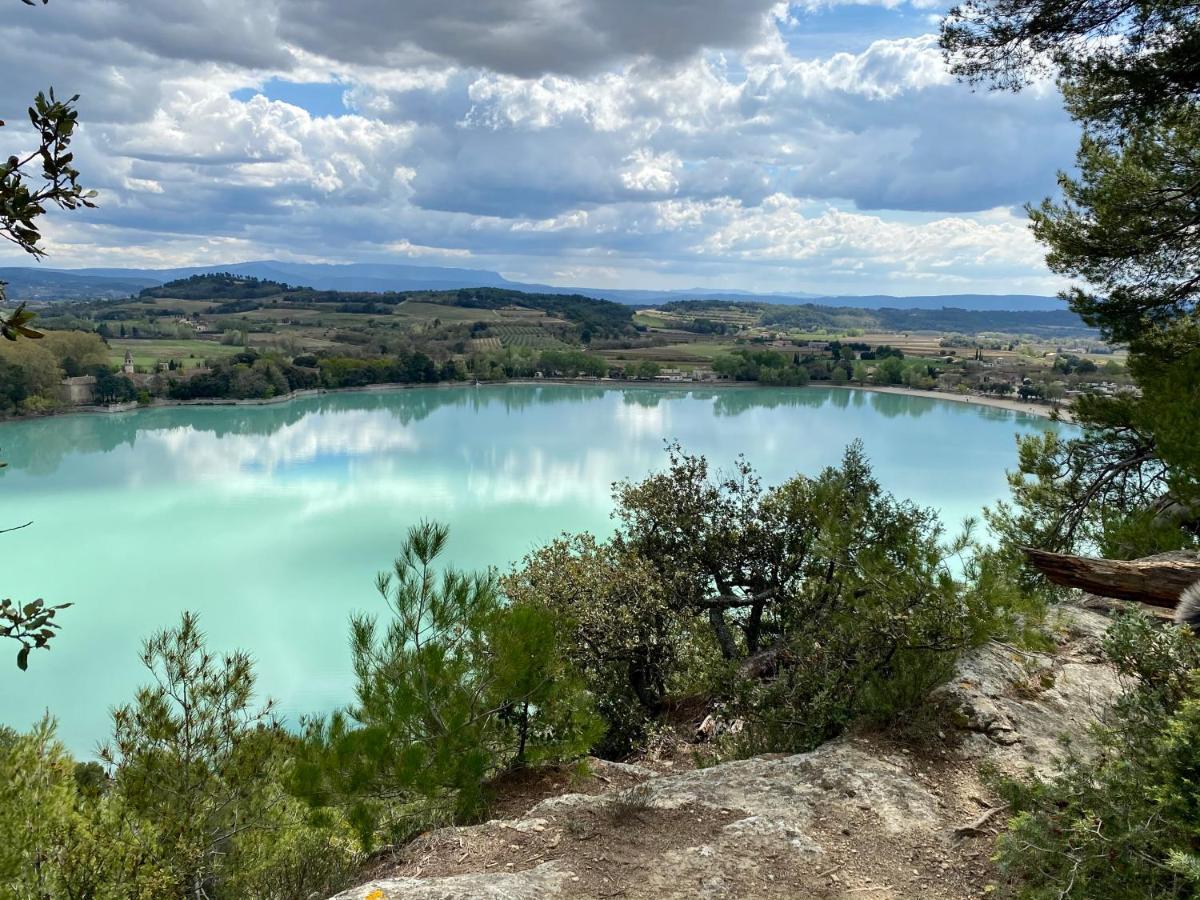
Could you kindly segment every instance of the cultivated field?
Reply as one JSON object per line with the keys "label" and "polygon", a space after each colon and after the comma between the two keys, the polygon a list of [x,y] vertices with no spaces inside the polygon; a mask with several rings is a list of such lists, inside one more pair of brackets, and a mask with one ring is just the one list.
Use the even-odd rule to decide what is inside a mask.
{"label": "cultivated field", "polygon": [[186,368],[203,367],[205,359],[215,359],[231,355],[241,351],[241,346],[224,345],[210,340],[130,339],[113,338],[107,341],[111,349],[110,362],[118,366],[123,363],[126,350],[131,350],[135,366],[142,368],[152,368],[159,362],[166,362],[172,359]]}

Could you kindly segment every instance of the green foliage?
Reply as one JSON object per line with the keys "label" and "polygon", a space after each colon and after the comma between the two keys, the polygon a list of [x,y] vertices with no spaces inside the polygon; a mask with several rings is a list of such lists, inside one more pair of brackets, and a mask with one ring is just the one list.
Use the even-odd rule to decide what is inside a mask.
{"label": "green foliage", "polygon": [[739,349],[715,358],[712,365],[713,371],[718,375],[739,380],[758,381],[767,384],[800,386],[809,383],[809,372],[790,355],[771,350],[758,350]]}
{"label": "green foliage", "polygon": [[142,290],[139,295],[144,298],[161,298],[195,300],[231,300],[254,299],[277,296],[297,291],[312,289],[294,288],[284,283],[248,276],[226,273],[201,273]]}
{"label": "green foliage", "polygon": [[[1195,444],[1187,440],[1188,425],[1181,417],[1195,402],[1195,385],[1184,386],[1176,380],[1188,370],[1169,367],[1162,387],[1149,379],[1143,397],[1080,397],[1072,410],[1084,433],[1078,437],[1064,437],[1050,432],[1018,438],[1018,468],[1008,475],[1012,501],[998,504],[984,515],[1005,548],[1033,546],[1064,553],[1101,551],[1112,557],[1131,558],[1195,545],[1195,505],[1199,496],[1194,475]],[[1170,452],[1170,460],[1161,452],[1164,444]],[[1161,442],[1155,432],[1168,439]]]}
{"label": "green foliage", "polygon": [[1057,273],[1085,282],[1064,294],[1075,311],[1109,337],[1130,343],[1129,367],[1141,391],[1141,397],[1078,401],[1077,417],[1086,429],[1082,438],[1039,447],[1031,443],[1021,447],[1021,477],[1032,479],[1025,486],[1014,482],[1015,510],[1000,510],[1000,529],[1049,549],[1092,547],[1125,556],[1192,545],[1200,534],[1200,461],[1192,424],[1200,407],[1196,376],[1200,368],[1200,278],[1200,209],[1195,173],[1200,166],[1200,84],[1195,63],[1200,45],[1200,20],[1194,5],[1147,0],[1125,5],[1107,0],[974,0],[954,9],[943,24],[942,44],[960,76],[1015,89],[1046,70],[1056,71],[1070,113],[1083,129],[1075,173],[1059,175],[1060,196],[1029,209],[1034,233],[1048,248],[1047,264]]}
{"label": "green foliage", "polygon": [[47,879],[38,864],[39,860],[57,840],[61,829],[66,828],[73,813],[73,762],[53,736],[53,723],[44,719],[29,735],[19,735],[7,729],[0,730],[0,836],[0,896],[33,897],[46,895]]}
{"label": "green foliage", "polygon": [[432,298],[461,307],[483,309],[501,309],[514,306],[540,310],[550,315],[563,318],[575,324],[581,337],[585,332],[592,337],[618,337],[633,333],[633,308],[625,304],[578,295],[548,294],[529,293],[497,288],[472,288],[435,294]]}
{"label": "green foliage", "polygon": [[[38,136],[38,146],[23,157],[12,156],[0,165],[0,236],[35,256],[45,255],[39,246],[41,238],[37,219],[45,213],[48,203],[66,209],[95,206],[91,201],[95,194],[78,184],[79,171],[72,167],[73,155],[69,149],[77,123],[78,113],[74,107],[78,94],[65,101],[58,100],[51,88],[48,93],[39,92],[28,112],[29,119]],[[28,166],[35,161],[41,165],[41,172],[31,184]]]}
{"label": "green foliage", "polygon": [[36,342],[26,341],[0,342],[0,416],[47,412],[55,409],[63,403],[61,383],[66,376],[94,375],[98,380],[95,388],[97,400],[102,403],[132,400],[136,393],[132,382],[123,376],[113,373],[108,363],[109,351],[99,335],[90,332],[72,331],[49,331]]}
{"label": "green foliage", "polygon": [[1062,0],[969,0],[952,10],[942,24],[941,44],[956,74],[973,82],[986,82],[1003,89],[1017,89],[1054,70],[1068,90],[1069,107],[1074,116],[1111,130],[1135,128],[1195,99],[1200,89],[1195,64],[1200,25],[1195,6],[1162,0],[1087,0],[1073,3]]}
{"label": "green foliage", "polygon": [[17,604],[8,598],[0,599],[0,637],[16,641],[20,646],[17,655],[17,666],[23,671],[27,669],[29,654],[34,649],[46,649],[60,626],[55,620],[58,612],[72,604],[47,605],[41,598],[25,604]]}
{"label": "green foliage", "polygon": [[1171,327],[1143,336],[1139,343],[1139,353],[1130,358],[1130,368],[1142,392],[1142,398],[1136,409],[1140,429],[1153,437],[1155,454],[1163,462],[1168,490],[1172,497],[1184,503],[1200,502],[1200,445],[1195,436],[1195,424],[1200,416],[1200,317],[1193,316],[1173,323]]}
{"label": "green foliage", "polygon": [[640,380],[654,380],[657,376],[661,374],[661,366],[657,363],[647,360],[626,364],[624,372],[626,378]]}
{"label": "green foliage", "polygon": [[1032,898],[1087,898],[1108,897],[1179,898],[1200,896],[1198,857],[1200,827],[1200,641],[1182,629],[1157,627],[1143,617],[1127,616],[1112,625],[1103,650],[1129,685],[1104,724],[1096,728],[1097,751],[1086,755],[1068,746],[1055,774],[1048,779],[996,780],[1016,812],[1009,832],[1000,838],[998,858],[1004,870],[1016,880],[1021,896]]}
{"label": "green foliage", "polygon": [[562,657],[551,615],[532,606],[505,606],[500,602],[493,574],[436,573],[434,563],[444,550],[448,534],[446,527],[426,523],[412,528],[391,573],[380,574],[376,587],[393,615],[384,625],[364,614],[352,618],[352,646],[357,684],[357,703],[347,711],[309,724],[305,754],[297,773],[297,788],[312,801],[344,808],[368,848],[379,834],[394,839],[430,822],[476,815],[484,804],[484,781],[505,769],[528,762],[569,758],[584,753],[597,735],[597,723],[579,677]]}
{"label": "green foliage", "polygon": [[106,776],[75,764],[56,737],[54,723],[46,718],[25,735],[0,728],[0,835],[0,896],[14,900],[47,900],[53,898],[104,900],[146,900],[172,894],[173,881],[140,853],[120,798],[109,791]]}
{"label": "green foliage", "polygon": [[[27,309],[23,302],[7,315],[0,313],[0,337],[10,341],[15,341],[20,337],[39,339],[43,337],[43,333],[28,326],[37,314]],[[0,301],[3,301],[3,282],[0,282]]]}
{"label": "green foliage", "polygon": [[1190,107],[1127,135],[1118,144],[1085,134],[1076,160],[1079,176],[1060,175],[1059,184],[1065,198],[1060,202],[1046,200],[1030,214],[1035,235],[1051,248],[1046,261],[1053,271],[1089,282],[1093,290],[1074,289],[1069,297],[1073,308],[1087,321],[1119,341],[1138,340],[1150,327],[1170,324],[1175,319],[1195,312],[1200,289],[1194,276],[1200,263],[1200,243],[1194,233],[1197,220],[1194,174],[1200,166],[1200,108]]}
{"label": "green foliage", "polygon": [[[1001,561],[974,548],[968,534],[944,547],[935,513],[897,500],[880,489],[858,444],[850,446],[841,464],[810,478],[799,476],[768,490],[744,460],[729,474],[713,478],[706,460],[670,446],[668,469],[638,483],[622,482],[614,488],[621,531],[605,544],[587,536],[557,541],[532,556],[503,583],[510,598],[552,610],[566,635],[566,649],[582,670],[610,727],[603,750],[618,753],[638,738],[671,695],[715,695],[729,717],[743,720],[737,752],[809,749],[860,716],[885,720],[915,703],[948,674],[958,651],[1011,628],[1019,610]],[[961,554],[970,583],[954,579],[948,560],[950,554]]]}
{"label": "green foliage", "polygon": [[582,675],[608,730],[595,749],[608,756],[626,754],[644,738],[650,721],[660,711],[679,667],[684,646],[683,623],[671,608],[667,589],[652,565],[629,549],[611,542],[600,543],[588,533],[558,539],[526,558],[501,584],[505,594],[515,605],[543,609],[555,625],[565,654]]}
{"label": "green foliage", "polygon": [[[79,173],[72,165],[73,156],[69,148],[77,124],[76,95],[65,101],[58,100],[51,88],[48,94],[39,92],[27,114],[38,136],[38,146],[23,156],[12,155],[0,163],[0,237],[36,257],[43,256],[39,219],[51,204],[67,210],[93,206],[94,191],[87,190],[78,183]],[[15,341],[18,337],[39,338],[41,333],[28,327],[33,315],[21,305],[8,314],[0,313],[0,337]],[[36,161],[42,167],[39,175],[30,177],[30,165]],[[0,303],[4,298],[3,283],[0,283]]]}
{"label": "green foliage", "polygon": [[354,832],[335,810],[309,810],[306,804],[283,792],[281,785],[273,785],[279,796],[271,808],[267,826],[242,833],[233,845],[226,863],[220,896],[231,898],[260,898],[264,900],[290,900],[294,898],[321,898],[330,896],[357,882],[362,856]]}
{"label": "green foliage", "polygon": [[169,393],[172,398],[182,400],[211,397],[244,399],[277,397],[293,391],[322,387],[333,388],[357,387],[376,384],[411,383],[436,383],[442,380],[454,380],[464,377],[459,367],[449,362],[439,366],[423,352],[403,352],[394,356],[364,357],[331,356],[327,357],[299,356],[291,364],[283,357],[273,354],[260,355],[257,351],[246,350],[230,357],[212,363],[208,371],[170,384]]}
{"label": "green foliage", "polygon": [[101,751],[112,775],[95,763],[76,764],[55,737],[53,723],[46,719],[26,735],[0,729],[0,896],[17,900],[150,900],[161,897],[186,897],[192,900],[277,899],[331,895],[347,885],[359,858],[352,831],[332,810],[312,811],[283,790],[294,741],[274,724],[266,709],[252,705],[253,677],[247,655],[238,653],[217,661],[206,649],[193,616],[185,615],[179,628],[165,631],[147,640],[142,659],[155,675],[155,685],[141,689],[134,703],[114,710],[114,737]]}
{"label": "green foliage", "polygon": [[93,371],[96,381],[94,388],[96,402],[102,404],[123,403],[131,401],[137,397],[138,391],[131,379],[127,375],[114,373],[106,368],[98,368]]}
{"label": "green foliage", "polygon": [[[805,332],[846,332],[857,329],[867,332],[894,332],[929,331],[974,334],[999,331],[1048,336],[1083,335],[1089,331],[1078,315],[1068,310],[972,310],[951,308],[931,309],[865,309],[808,304],[800,305],[779,305],[717,304],[717,308],[738,307],[759,312],[761,324],[769,326],[780,326]],[[663,308],[685,308],[693,304],[687,302],[668,304]]]}
{"label": "green foliage", "polygon": [[278,787],[289,741],[272,714],[270,701],[260,707],[254,704],[254,676],[249,655],[238,651],[218,659],[207,648],[195,616],[185,612],[178,627],[159,632],[145,642],[141,657],[155,682],[138,690],[135,702],[113,709],[113,738],[100,749],[100,758],[112,768],[113,788],[142,827],[134,829],[140,852],[173,881],[175,895],[199,899],[222,893],[229,878],[231,854],[246,834],[275,825],[275,808],[283,801]]}
{"label": "green foliage", "polygon": [[603,358],[583,351],[573,350],[545,350],[540,353],[538,360],[538,369],[547,375],[570,377],[586,376],[595,377],[602,377],[607,374],[608,366]]}

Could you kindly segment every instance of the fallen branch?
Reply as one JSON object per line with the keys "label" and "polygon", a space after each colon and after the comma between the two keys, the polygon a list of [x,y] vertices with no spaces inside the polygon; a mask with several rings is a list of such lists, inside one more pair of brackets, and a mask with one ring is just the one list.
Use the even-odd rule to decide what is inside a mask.
{"label": "fallen branch", "polygon": [[1008,804],[1003,804],[987,810],[975,820],[965,825],[956,827],[953,831],[953,836],[957,839],[980,836],[985,833],[983,827],[996,815],[1008,808]]}
{"label": "fallen branch", "polygon": [[1057,585],[1078,589],[1101,596],[1144,603],[1153,606],[1174,608],[1184,590],[1200,581],[1200,557],[1179,553],[1172,553],[1126,561],[1065,555],[1032,548],[1022,548],[1030,564]]}
{"label": "fallen branch", "polygon": [[791,655],[786,646],[779,644],[747,657],[739,666],[738,673],[743,678],[752,680],[765,679],[777,674],[779,669],[791,661]]}

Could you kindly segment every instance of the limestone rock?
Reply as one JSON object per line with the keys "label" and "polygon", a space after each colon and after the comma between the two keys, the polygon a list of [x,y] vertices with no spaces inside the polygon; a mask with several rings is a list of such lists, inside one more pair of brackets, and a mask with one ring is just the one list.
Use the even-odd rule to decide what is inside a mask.
{"label": "limestone rock", "polygon": [[1031,767],[1043,776],[1053,770],[1053,760],[1060,751],[1062,737],[1086,744],[1089,727],[1097,721],[1121,690],[1116,674],[1099,656],[1099,641],[1107,625],[1107,618],[1093,611],[1067,607],[1062,610],[1063,638],[1057,654],[1030,653],[992,644],[962,661],[954,679],[934,694],[953,708],[957,724],[968,732],[963,754],[972,759],[991,758],[996,763],[1011,770]]}
{"label": "limestone rock", "polygon": [[337,895],[336,900],[459,900],[466,897],[475,900],[539,900],[544,897],[561,896],[562,885],[571,877],[554,863],[546,863],[519,873],[481,873],[440,878],[399,878],[368,883]]}
{"label": "limestone rock", "polygon": [[1108,620],[1098,613],[1072,608],[1061,612],[1060,643],[1055,653],[1031,653],[995,644],[971,654],[937,695],[961,733],[936,746],[913,751],[878,738],[840,738],[805,754],[765,756],[662,776],[647,768],[598,763],[592,770],[642,779],[640,784],[598,795],[570,794],[545,799],[519,818],[433,832],[412,852],[402,877],[379,880],[339,895],[338,900],[466,900],[470,898],[623,897],[791,898],[801,896],[842,896],[949,898],[978,895],[990,879],[990,829],[1003,826],[1003,815],[988,817],[988,825],[963,838],[962,823],[976,821],[989,805],[977,769],[983,759],[1010,770],[1049,770],[1061,736],[1086,742],[1089,727],[1118,694],[1120,684],[1097,650]]}

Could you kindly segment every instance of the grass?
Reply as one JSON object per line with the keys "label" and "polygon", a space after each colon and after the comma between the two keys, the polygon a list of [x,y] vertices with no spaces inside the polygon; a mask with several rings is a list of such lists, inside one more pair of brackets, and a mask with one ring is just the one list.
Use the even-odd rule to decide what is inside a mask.
{"label": "grass", "polygon": [[648,327],[661,328],[669,328],[678,323],[678,319],[673,319],[663,314],[647,310],[635,312],[633,319],[634,324]]}
{"label": "grass", "polygon": [[420,301],[408,300],[395,307],[395,315],[413,319],[431,321],[437,318],[446,323],[455,322],[471,322],[480,321],[491,322],[498,321],[501,317],[497,311],[493,310],[467,308]]}
{"label": "grass", "polygon": [[121,339],[109,339],[111,363],[118,366],[123,363],[126,349],[132,352],[135,367],[152,368],[159,362],[174,359],[188,369],[203,366],[205,359],[229,356],[242,351],[240,346],[223,345],[213,341],[160,339]]}
{"label": "grass", "polygon": [[220,302],[215,300],[189,300],[165,298],[144,298],[130,301],[116,305],[112,308],[142,314],[152,309],[165,309],[178,310],[181,314],[202,313]]}
{"label": "grass", "polygon": [[618,360],[647,360],[664,363],[710,362],[718,356],[729,352],[739,346],[728,342],[706,341],[687,342],[658,347],[649,347],[607,351],[604,355],[608,358]]}
{"label": "grass", "polygon": [[288,306],[269,307],[233,314],[228,314],[212,317],[213,322],[234,321],[241,319],[260,321],[271,321],[304,320],[315,319],[322,315],[322,310],[308,307]]}

